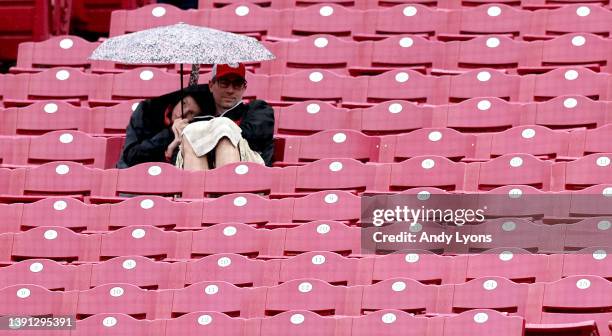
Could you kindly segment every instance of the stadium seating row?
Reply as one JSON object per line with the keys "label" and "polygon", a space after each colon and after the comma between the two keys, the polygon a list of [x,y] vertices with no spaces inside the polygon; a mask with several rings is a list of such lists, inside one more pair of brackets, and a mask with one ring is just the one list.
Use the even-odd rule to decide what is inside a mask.
{"label": "stadium seating row", "polygon": [[[424,128],[449,128],[464,133],[493,132],[506,130],[519,125],[538,125],[554,129],[598,128],[612,123],[612,103],[601,101],[594,101],[583,96],[561,96],[548,101],[536,103],[511,103],[498,98],[473,98],[461,103],[437,106],[424,106],[405,101],[394,100],[377,104],[369,108],[346,109],[337,107],[327,102],[319,101],[304,101],[289,106],[275,108],[275,134],[280,137],[288,135],[308,135],[330,129],[356,130],[369,135],[381,135],[405,133]],[[75,106],[63,101],[42,101],[20,108],[0,109],[0,135],[38,135],[57,130],[77,130],[94,135],[115,136],[124,134],[132,112],[137,108],[139,100],[130,100],[113,106],[92,108]],[[587,131],[583,146],[582,142],[570,144],[577,153],[589,153],[611,151],[601,149],[600,145],[607,141],[599,140],[598,132],[606,128]],[[542,133],[549,134],[550,130],[543,130]]]}
{"label": "stadium seating row", "polygon": [[503,4],[488,4],[472,8],[450,9],[439,9],[416,4],[401,4],[388,8],[361,10],[341,6],[331,3],[285,9],[266,8],[246,3],[238,3],[221,8],[198,10],[181,10],[171,6],[151,5],[134,10],[117,10],[111,15],[110,37],[160,26],[183,22],[194,25],[205,26],[230,32],[246,34],[262,39],[271,39],[288,38],[318,34],[331,34],[349,39],[364,40],[374,40],[397,34],[418,34],[445,40],[460,40],[484,34],[502,34],[512,37],[526,39],[545,38],[561,34],[577,32],[597,34],[608,37],[612,29],[608,23],[612,17],[612,12],[607,8],[595,5],[575,4],[563,6],[559,8],[533,11],[514,8]]}
{"label": "stadium seating row", "polygon": [[[557,225],[549,229],[517,218],[495,220],[470,229],[472,233],[489,233],[496,240],[491,243],[472,243],[470,254],[455,256],[442,256],[434,254],[425,248],[440,250],[442,244],[432,243],[377,244],[381,252],[391,252],[390,244],[399,252],[382,257],[371,254],[359,254],[361,241],[359,229],[330,221],[311,222],[292,229],[254,229],[243,224],[219,224],[203,230],[182,232],[164,231],[148,226],[127,227],[110,233],[85,235],[72,232],[66,228],[46,226],[19,233],[1,234],[0,239],[3,243],[1,261],[6,267],[0,268],[0,287],[20,283],[37,284],[53,290],[91,287],[112,282],[126,282],[145,288],[177,288],[201,281],[226,281],[242,287],[276,284],[299,278],[312,277],[337,285],[371,284],[395,277],[406,277],[428,284],[462,283],[471,279],[486,276],[502,276],[516,282],[527,283],[556,280],[567,276],[590,274],[612,279],[612,264],[607,256],[612,250],[604,244],[609,244],[609,217],[585,220],[577,224]],[[533,254],[524,249],[510,246],[522,244],[531,250],[540,252],[553,245],[563,245],[551,255]],[[345,257],[332,251],[348,255],[353,250],[358,259]],[[524,243],[516,239],[504,239],[504,235],[520,238],[528,237]],[[180,263],[154,262],[149,258]],[[517,226],[516,233],[503,230]],[[346,241],[339,239],[343,234],[347,234]],[[364,241],[369,232],[364,229]],[[165,239],[161,245],[156,239]]]}
{"label": "stadium seating row", "polygon": [[[82,320],[77,320],[72,331],[45,330],[44,332],[28,331],[28,335],[54,336],[63,335],[116,335],[149,336],[180,335],[193,336],[205,334],[219,334],[235,336],[243,335],[254,336],[264,335],[275,336],[286,335],[287,331],[294,335],[323,335],[360,336],[371,335],[375,331],[376,335],[387,336],[395,335],[398,331],[407,336],[447,336],[456,335],[455,330],[465,331],[476,336],[487,335],[490,330],[499,330],[496,334],[503,336],[522,336],[525,331],[525,323],[521,317],[505,315],[492,310],[480,309],[458,314],[440,315],[432,318],[415,317],[408,313],[397,310],[382,310],[366,315],[352,317],[346,316],[331,317],[318,315],[309,311],[289,311],[269,318],[252,318],[248,319],[232,317],[218,312],[192,312],[173,319],[139,320],[122,313],[96,314]],[[527,325],[527,328],[534,330],[547,330],[554,326]],[[582,325],[582,329],[594,330],[597,325],[593,322]],[[429,333],[428,328],[434,330]]]}
{"label": "stadium seating row", "polygon": [[[502,132],[473,135],[460,133],[450,128],[423,128],[399,135],[369,136],[353,130],[327,130],[308,136],[287,136],[276,139],[278,149],[275,157],[277,166],[302,165],[306,162],[321,159],[336,157],[352,158],[372,162],[397,162],[423,155],[436,155],[457,161],[461,160],[466,162],[485,161],[504,155],[518,152],[534,155],[542,159],[561,161],[571,161],[589,154],[612,152],[610,141],[612,125],[608,125],[588,131],[583,129],[571,132],[552,130],[542,126],[518,126]],[[76,131],[59,130],[37,135],[0,136],[0,161],[4,167],[16,167],[39,164],[54,161],[75,161],[96,168],[114,168],[124,142],[124,137],[99,137]],[[25,127],[36,128],[51,128],[53,124],[43,124],[45,120],[39,120],[31,115],[29,120],[21,120]],[[18,122],[10,112],[3,116],[10,121],[4,125],[10,127]],[[59,120],[68,126],[77,124],[80,120]],[[303,122],[309,121],[304,117]]]}
{"label": "stadium seating row", "polygon": [[[405,100],[436,105],[460,102],[475,97],[495,97],[514,102],[545,101],[558,96],[571,95],[582,95],[595,100],[612,100],[612,76],[579,67],[564,67],[539,75],[509,75],[494,69],[473,70],[460,75],[431,76],[409,69],[396,69],[374,76],[351,77],[338,75],[328,70],[305,70],[292,74],[267,76],[247,73],[248,86],[244,98],[248,99],[255,98],[267,100],[270,104],[280,106],[307,100],[321,100],[338,103],[346,107],[368,107],[381,102],[393,100]],[[4,107],[25,106],[42,100],[59,99],[76,105],[109,106],[126,100],[149,98],[179,89],[179,76],[154,68],[139,68],[119,74],[107,74],[103,75],[87,74],[72,68],[55,68],[34,74],[7,75],[0,77],[4,82]],[[207,83],[210,73],[199,78],[199,83]]]}
{"label": "stadium seating row", "polygon": [[[550,283],[517,284],[500,277],[479,278],[463,284],[438,286],[421,284],[413,280],[399,278],[386,280],[374,285],[362,286],[334,286],[316,279],[297,279],[272,287],[240,288],[225,282],[201,282],[181,289],[159,290],[144,290],[130,284],[109,284],[82,291],[52,292],[35,285],[19,285],[6,287],[0,290],[0,295],[8,305],[1,312],[16,311],[21,314],[40,315],[53,311],[65,315],[76,315],[79,320],[99,313],[124,313],[136,318],[159,319],[177,317],[196,311],[214,311],[231,316],[250,317],[272,316],[294,310],[312,311],[314,315],[358,316],[368,312],[392,309],[415,313],[423,317],[425,313],[458,313],[481,308],[496,309],[517,317],[519,329],[523,326],[522,316],[528,323],[545,324],[570,324],[554,326],[560,329],[575,327],[575,323],[585,323],[598,328],[603,336],[608,334],[608,323],[612,313],[600,311],[609,304],[612,284],[602,277],[584,275],[570,277]],[[480,319],[471,312],[471,323],[485,324],[492,315]],[[512,331],[511,335],[523,335]]]}
{"label": "stadium seating row", "polygon": [[[322,68],[346,75],[366,75],[379,74],[395,68],[410,68],[427,73],[447,73],[467,71],[477,67],[490,67],[521,74],[545,72],[560,66],[581,65],[596,71],[611,72],[609,66],[612,41],[593,34],[574,33],[556,37],[546,41],[528,42],[513,40],[505,36],[479,36],[468,41],[444,43],[413,35],[394,36],[378,41],[355,42],[343,40],[332,35],[316,35],[300,38],[294,41],[262,42],[276,56],[276,60],[259,63],[249,63],[249,68],[257,74],[274,74],[293,73],[305,68]],[[17,65],[11,69],[11,73],[39,72],[51,67],[74,67],[93,73],[119,73],[139,66],[102,61],[94,61],[87,59],[100,42],[88,42],[77,36],[57,36],[42,42],[28,42],[20,44]],[[168,64],[159,68],[179,72],[178,65]],[[200,70],[208,72],[211,68],[204,67]]]}
{"label": "stadium seating row", "polygon": [[[387,7],[402,4],[421,4],[429,7],[446,8],[451,8],[470,7],[487,4],[504,4],[510,6],[519,7],[532,10],[540,8],[556,8],[565,5],[578,4],[588,2],[577,0],[551,1],[543,0],[466,0],[461,1],[445,0],[382,0],[376,1],[354,0],[351,1],[339,0],[239,0],[200,0],[198,9],[219,8],[238,3],[248,3],[263,7],[280,8],[295,8],[324,3],[331,3],[351,8],[364,9],[369,9]],[[589,4],[605,5],[607,1],[603,0],[601,1],[588,1]]]}

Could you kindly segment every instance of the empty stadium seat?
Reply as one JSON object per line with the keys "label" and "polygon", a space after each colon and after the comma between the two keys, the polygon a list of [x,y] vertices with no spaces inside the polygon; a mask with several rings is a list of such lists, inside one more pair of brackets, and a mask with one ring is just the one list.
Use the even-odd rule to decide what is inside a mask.
{"label": "empty stadium seat", "polygon": [[441,256],[428,251],[418,250],[404,251],[400,253],[385,255],[374,259],[373,276],[373,281],[378,282],[393,278],[406,278],[413,279],[426,284],[439,284],[452,283],[452,270],[453,258],[449,256]]}
{"label": "empty stadium seat", "polygon": [[72,9],[73,13],[73,28],[81,31],[104,34],[108,33],[110,20],[112,11],[124,9],[133,9],[154,1],[148,0],[84,0],[82,1],[78,1],[74,4]]}
{"label": "empty stadium seat", "polygon": [[430,37],[446,30],[448,22],[448,12],[434,8],[427,7],[420,4],[398,4],[389,8],[382,8],[375,10],[369,10],[366,15],[366,19],[369,24],[363,32],[358,34],[359,30],[355,30],[354,38],[359,40],[370,39],[378,40],[391,35],[406,34],[416,34]]}
{"label": "empty stadium seat", "polygon": [[463,40],[468,39],[476,35],[493,34],[502,34],[511,37],[517,37],[523,35],[528,34],[530,26],[532,20],[533,12],[523,10],[511,7],[505,4],[484,4],[471,8],[462,8],[457,10],[457,18],[449,23],[449,31],[453,34],[440,34],[439,39],[447,40],[456,39]]}
{"label": "empty stadium seat", "polygon": [[610,247],[598,246],[593,246],[571,253],[567,253],[563,255],[563,267],[562,274],[564,277],[584,274],[595,275],[605,278],[609,280],[612,276],[612,270],[610,267],[609,259]]}
{"label": "empty stadium seat", "polygon": [[470,98],[481,97],[494,97],[501,98],[507,101],[519,101],[521,86],[521,77],[514,75],[508,75],[498,70],[481,68],[483,69],[473,70],[450,78],[450,88],[448,101],[452,103],[462,101]]}
{"label": "empty stadium seat", "polygon": [[610,201],[609,196],[612,191],[612,184],[600,184],[592,186],[582,189],[583,190],[573,191],[570,195],[569,217],[585,218],[610,215],[611,215]]}
{"label": "empty stadium seat", "polygon": [[210,195],[216,195],[232,193],[243,192],[266,194],[271,194],[278,190],[283,180],[290,180],[286,170],[282,170],[278,168],[272,168],[264,166],[260,164],[247,162],[239,162],[228,164],[206,172],[204,179],[204,187],[199,196]]}
{"label": "empty stadium seat", "polygon": [[310,251],[329,251],[338,253],[342,255],[356,255],[360,254],[361,248],[361,237],[359,228],[355,227],[349,227],[344,224],[334,221],[321,220],[305,223],[293,228],[287,229],[285,234],[284,249],[284,254],[289,256],[299,254]]}
{"label": "empty stadium seat", "polygon": [[411,188],[424,186],[435,187],[447,190],[465,190],[464,177],[466,173],[466,163],[454,162],[444,157],[432,155],[416,156],[401,162],[390,165],[389,186],[391,191],[399,191]]}
{"label": "empty stadium seat", "polygon": [[354,111],[344,108],[339,108],[327,102],[321,101],[304,101],[285,107],[278,108],[278,117],[275,115],[275,134],[280,135],[308,135],[328,129],[332,128],[337,129],[346,129],[359,128]]}
{"label": "empty stadium seat", "polygon": [[205,25],[207,22],[206,17],[207,13],[204,11],[184,11],[174,6],[163,4],[153,4],[132,10],[117,10],[112,12],[110,22],[109,35],[112,37],[156,27],[171,25],[181,22],[188,24],[197,25],[200,23]]}
{"label": "empty stadium seat", "polygon": [[0,7],[0,16],[5,18],[0,25],[0,42],[3,46],[0,57],[4,61],[10,61],[16,59],[19,43],[31,40],[40,41],[48,38],[52,27],[50,20],[52,10],[50,4],[43,0],[27,1],[20,0],[16,1],[3,3]]}
{"label": "empty stadium seat", "polygon": [[397,100],[390,100],[392,101],[383,102],[370,107],[356,110],[361,113],[361,129],[363,133],[376,135],[379,134],[394,134],[406,132],[421,128],[432,127],[434,116],[434,109],[430,106],[418,105],[412,102]]}
{"label": "empty stadium seat", "polygon": [[136,224],[133,218],[138,218],[140,223],[152,226],[169,229],[184,226],[184,222],[186,203],[173,202],[167,198],[151,195],[143,195],[130,198],[118,203],[110,205],[108,215],[108,228],[111,230]]}
{"label": "empty stadium seat", "polygon": [[379,75],[367,77],[368,82],[367,87],[367,102],[374,103],[378,103],[391,100],[406,100],[419,103],[440,104],[445,102],[445,93],[447,83],[446,78],[440,77],[427,76],[414,70],[406,69],[395,69]]}
{"label": "empty stadium seat", "polygon": [[345,302],[345,298],[348,287],[331,285],[321,280],[315,279],[295,279],[276,286],[267,288],[267,293],[265,307],[266,316],[273,316],[291,310],[308,310],[324,316],[328,315],[343,315],[345,310],[343,306]]}
{"label": "empty stadium seat", "polygon": [[551,162],[540,160],[533,156],[528,154],[505,154],[487,162],[479,163],[479,168],[478,189],[485,190],[506,185],[518,184],[528,185],[545,191],[551,189],[552,164]]}
{"label": "empty stadium seat", "polygon": [[98,206],[86,204],[76,199],[67,197],[47,197],[47,198],[28,204],[23,205],[21,216],[20,226],[23,231],[36,227],[47,226],[61,226],[79,232],[87,229],[92,230],[100,229],[106,227],[106,210],[104,206]]}
{"label": "empty stadium seat", "polygon": [[211,9],[207,16],[208,20],[206,26],[216,29],[229,32],[248,35],[256,38],[260,40],[268,35],[273,36],[287,36],[290,23],[288,16],[290,12],[277,10],[270,8],[265,8],[246,2],[232,4],[219,8]]}
{"label": "empty stadium seat", "polygon": [[605,37],[609,37],[612,30],[606,23],[610,18],[611,14],[609,9],[593,4],[568,4],[555,9],[540,11],[539,16],[541,17],[539,30],[538,34],[544,34],[548,36],[556,36],[569,33],[590,33],[600,35]]}
{"label": "empty stadium seat", "polygon": [[481,253],[472,254],[465,256],[467,259],[465,280],[495,276],[500,276],[519,283],[530,283],[556,280],[560,275],[554,264],[549,256],[542,254],[531,254],[529,251],[518,248],[507,248],[500,247],[488,250]]}
{"label": "empty stadium seat", "polygon": [[[467,41],[449,45],[448,49],[453,45],[457,45],[456,50],[453,50],[450,55],[446,56],[445,69],[459,71],[465,71],[474,68],[493,68],[510,72],[515,73],[519,67],[523,67],[531,65],[538,65],[537,61],[539,56],[539,44],[513,40],[512,38],[504,35],[489,35],[485,36],[479,36]],[[452,52],[457,52],[453,56]]]}
{"label": "empty stadium seat", "polygon": [[364,277],[360,274],[359,265],[359,259],[345,258],[335,253],[323,251],[310,251],[281,261],[279,276],[279,282],[281,283],[296,279],[304,279],[308,278],[319,279],[334,285],[355,285],[362,281]]}
{"label": "empty stadium seat", "polygon": [[7,161],[3,162],[4,165],[17,166],[35,165],[55,161],[72,161],[80,163],[90,167],[99,168],[111,168],[115,166],[118,157],[124,140],[118,137],[112,138],[93,137],[85,133],[79,131],[63,130],[49,132],[39,136],[23,137],[14,139],[15,153],[12,161]]}
{"label": "empty stadium seat", "polygon": [[250,306],[256,306],[261,303],[264,298],[265,292],[260,290],[261,288],[256,289],[240,288],[226,282],[220,281],[204,281],[173,291],[173,297],[171,307],[172,317],[179,317],[190,312],[201,311],[213,311],[222,313],[234,317],[249,317],[251,313]]}
{"label": "empty stadium seat", "polygon": [[410,314],[400,310],[385,309],[370,313],[366,315],[359,316],[352,319],[352,336],[362,336],[376,334],[383,336],[387,336],[396,335],[399,331],[402,335],[411,336],[424,335],[427,331],[427,325],[428,319],[424,317],[416,317]]}
{"label": "empty stadium seat", "polygon": [[529,74],[524,80],[533,80],[533,84],[523,83],[521,90],[521,100],[526,101],[545,101],[558,96],[567,95],[582,95],[595,100],[606,100],[608,97],[607,91],[608,75],[594,72],[586,68],[572,67],[561,67],[544,74],[534,76]]}
{"label": "empty stadium seat", "polygon": [[592,154],[595,153],[606,153],[612,152],[612,148],[610,145],[610,140],[612,140],[610,137],[612,133],[612,125],[608,124],[606,125],[595,129],[587,130],[584,141],[584,147],[579,149],[579,153],[578,151],[579,156]]}
{"label": "empty stadium seat", "polygon": [[422,284],[415,280],[404,278],[390,278],[372,285],[364,286],[361,307],[362,314],[383,309],[395,309],[418,315],[427,313],[437,310],[434,308],[438,291],[436,286]]}
{"label": "empty stadium seat", "polygon": [[[486,209],[485,216],[492,218],[507,217],[521,217],[525,220],[544,220],[551,218],[567,216],[570,203],[569,195],[547,192],[531,186],[519,185],[506,185],[483,192],[478,195],[478,208],[482,209]],[[539,243],[530,240],[536,237],[527,237],[515,236],[517,244],[521,240],[528,244],[535,244],[528,247],[533,248],[537,246],[544,249],[543,241]],[[523,222],[522,224],[528,225],[531,223]],[[547,246],[544,248],[551,248],[551,246]]]}
{"label": "empty stadium seat", "polygon": [[22,284],[20,285],[13,285],[0,289],[0,297],[2,297],[3,304],[0,308],[1,315],[8,315],[13,316],[17,315],[38,316],[43,316],[51,313],[59,315],[72,313],[62,305],[64,298],[64,293],[60,292],[50,291],[37,285],[29,284]]}
{"label": "empty stadium seat", "polygon": [[207,312],[194,312],[186,314],[176,318],[165,320],[165,335],[176,335],[195,336],[204,334],[225,334],[242,335],[247,328],[245,319],[239,318],[232,318],[222,313],[212,311]]}
{"label": "empty stadium seat", "polygon": [[79,287],[77,276],[78,271],[76,267],[71,265],[63,265],[54,261],[46,259],[32,259],[30,260],[22,261],[9,266],[0,268],[0,288],[26,283],[40,286],[50,290],[60,290],[62,291],[75,289]]}
{"label": "empty stadium seat", "polygon": [[155,292],[144,290],[134,285],[123,283],[114,283],[97,286],[91,289],[78,291],[78,302],[76,307],[77,319],[83,319],[95,314],[106,313],[123,313],[137,319],[152,319],[154,315],[155,303]]}
{"label": "empty stadium seat", "polygon": [[267,318],[261,319],[261,333],[266,335],[275,336],[280,336],[289,333],[296,336],[333,335],[336,331],[338,318],[320,316],[313,312],[307,311],[293,310],[295,311],[285,312],[275,316]]}
{"label": "empty stadium seat", "polygon": [[293,222],[306,222],[318,220],[333,220],[352,223],[356,223],[360,218],[360,197],[345,191],[318,191],[303,197],[294,199],[293,212]]}
{"label": "empty stadium seat", "polygon": [[285,138],[277,152],[283,150],[276,158],[276,165],[296,164],[302,162],[307,162],[325,158],[352,158],[357,160],[366,162],[370,161],[374,162],[378,161],[380,138],[372,136],[367,136],[357,131],[351,130],[325,130],[309,136],[301,137],[289,137]]}
{"label": "empty stadium seat", "polygon": [[125,134],[128,125],[132,114],[136,109],[140,101],[135,99],[127,101],[108,107],[96,107],[91,110],[91,132],[95,134],[113,135],[116,134]]}
{"label": "empty stadium seat", "polygon": [[460,133],[452,129],[444,128],[424,128],[408,133],[382,138],[381,162],[396,162],[418,156],[429,155],[436,155],[445,157],[454,160],[460,160],[466,158],[476,158],[476,136]]}
{"label": "empty stadium seat", "polygon": [[554,131],[542,126],[531,125],[533,126],[518,126],[502,132],[491,135],[491,146],[490,153],[492,157],[495,157],[510,153],[522,153],[531,154],[546,159],[555,158],[568,155],[570,139],[570,134],[562,131]]}
{"label": "empty stadium seat", "polygon": [[85,101],[93,99],[99,94],[98,90],[100,85],[101,77],[97,75],[87,74],[77,69],[65,67],[56,67],[32,74],[24,73],[13,76],[11,84],[6,86],[4,95],[5,101],[5,106],[23,106],[31,104],[37,101],[53,99],[66,101],[74,105],[85,105]]}
{"label": "empty stadium seat", "polygon": [[523,104],[512,103],[496,97],[488,97],[484,98],[473,98],[465,100],[457,104],[450,104],[439,107],[446,113],[446,121],[445,126],[463,132],[486,132],[497,131],[510,128],[521,124],[521,116],[525,109]]}
{"label": "empty stadium seat", "polygon": [[[600,246],[605,246],[609,244],[610,232],[610,217],[590,217],[582,220],[576,223],[565,225],[565,229],[564,250],[575,251],[585,248]],[[587,275],[592,273],[583,273]]]}
{"label": "empty stadium seat", "polygon": [[225,281],[240,287],[248,287],[277,284],[277,272],[269,272],[269,267],[270,263],[255,259],[249,258],[233,253],[215,253],[215,254],[186,263],[185,286],[204,281]]}
{"label": "empty stadium seat", "polygon": [[292,10],[293,18],[291,21],[291,35],[296,36],[305,36],[319,34],[329,34],[337,36],[349,36],[357,32],[364,30],[364,11],[349,8],[330,3],[327,4],[314,4],[310,6],[302,8],[296,8]]}
{"label": "empty stadium seat", "polygon": [[120,313],[100,313],[76,322],[74,331],[72,331],[71,335],[82,335],[82,336],[94,334],[99,335],[108,335],[127,334],[137,336],[151,335],[153,331],[153,322],[148,320],[138,320],[126,314]]}
{"label": "empty stadium seat", "polygon": [[581,33],[575,33],[571,34],[565,34],[542,43],[542,47],[541,66],[545,69],[552,69],[559,66],[575,65],[588,67],[598,72],[601,71],[609,72],[609,56],[610,45],[609,41],[597,35]]}
{"label": "empty stadium seat", "polygon": [[106,234],[99,235],[101,240],[99,255],[100,260],[107,260],[114,257],[133,255],[138,255],[153,258],[157,260],[183,258],[187,256],[182,253],[181,248],[185,235],[175,232],[163,231],[155,227],[142,225],[126,227],[120,229]]}
{"label": "empty stadium seat", "polygon": [[87,167],[78,163],[66,161],[59,161],[46,163],[39,166],[28,168],[23,168],[13,171],[13,178],[20,180],[22,184],[16,187],[15,194],[24,196],[37,195],[42,198],[42,196],[61,195],[79,196],[81,197],[99,193],[102,174],[102,170]]}
{"label": "empty stadium seat", "polygon": [[91,264],[91,277],[87,287],[94,287],[111,283],[128,283],[146,289],[161,289],[181,287],[183,279],[179,278],[180,273],[176,272],[172,264],[163,262],[156,262],[148,258],[140,256],[130,256],[126,255],[110,259],[104,262]]}
{"label": "empty stadium seat", "polygon": [[534,124],[540,125],[555,129],[565,129],[581,127],[587,127],[589,128],[600,127],[611,121],[608,102],[595,101],[583,96],[577,95],[563,95],[544,102],[536,104],[536,112]]}
{"label": "empty stadium seat", "polygon": [[91,256],[94,251],[98,237],[81,235],[62,227],[47,226],[35,228],[25,232],[17,233],[13,234],[11,254],[12,261],[18,261],[35,258],[44,258],[53,260],[70,262],[75,261],[83,261],[92,260]]}
{"label": "empty stadium seat", "polygon": [[467,333],[471,335],[478,336],[487,335],[491,333],[502,336],[516,336],[525,334],[525,322],[522,317],[514,316],[508,316],[492,310],[473,310],[457,315],[444,317],[444,327],[443,336],[452,336]]}
{"label": "empty stadium seat", "polygon": [[1,120],[3,125],[1,132],[8,135],[39,135],[56,130],[77,130],[88,133],[90,120],[90,109],[83,107],[77,107],[62,101],[46,101],[44,102],[37,102],[31,105],[20,108],[9,108],[2,112]]}
{"label": "empty stadium seat", "polygon": [[39,72],[50,67],[68,67],[77,68],[84,71],[90,67],[89,57],[93,51],[99,44],[95,42],[89,42],[78,36],[64,35],[66,36],[54,36],[42,42],[25,42],[20,44],[18,54],[16,66],[10,69],[10,73]]}
{"label": "empty stadium seat", "polygon": [[235,223],[229,223],[225,224],[219,224],[200,230],[193,232],[191,251],[191,258],[195,259],[219,253],[233,253],[240,254],[251,257],[261,257],[269,254],[271,245],[275,238],[279,239],[279,231],[275,230],[261,229],[254,228],[245,224]]}
{"label": "empty stadium seat", "polygon": [[[342,76],[325,69],[319,70],[304,70],[285,75],[274,75],[270,77],[271,82],[279,82],[282,87],[278,88],[281,100],[286,101],[294,101],[321,100],[330,102],[351,101],[359,100],[352,98],[357,96],[361,93],[359,89],[360,85],[358,79],[353,79],[352,77]],[[349,82],[351,83],[351,90],[346,89]]]}
{"label": "empty stadium seat", "polygon": [[452,311],[455,313],[460,313],[467,310],[487,308],[507,313],[511,315],[524,316],[527,308],[528,300],[528,285],[515,283],[503,277],[485,277],[471,280],[465,283],[457,284],[453,285]]}
{"label": "empty stadium seat", "polygon": [[568,189],[578,189],[598,184],[612,183],[612,175],[609,174],[610,168],[610,161],[612,157],[612,154],[601,153],[603,154],[590,154],[570,162],[565,163],[565,187]]}

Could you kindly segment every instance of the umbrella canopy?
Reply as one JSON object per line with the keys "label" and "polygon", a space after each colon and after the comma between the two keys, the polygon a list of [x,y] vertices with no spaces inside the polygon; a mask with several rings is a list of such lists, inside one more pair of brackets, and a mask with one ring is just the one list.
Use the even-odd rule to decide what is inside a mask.
{"label": "umbrella canopy", "polygon": [[127,64],[170,64],[174,63],[187,64],[227,64],[241,62],[261,61],[274,59],[276,57],[258,41],[251,37],[204,27],[193,26],[185,23],[179,23],[173,25],[153,28],[107,39],[101,45],[96,48],[89,58],[93,60],[103,60],[119,62]]}

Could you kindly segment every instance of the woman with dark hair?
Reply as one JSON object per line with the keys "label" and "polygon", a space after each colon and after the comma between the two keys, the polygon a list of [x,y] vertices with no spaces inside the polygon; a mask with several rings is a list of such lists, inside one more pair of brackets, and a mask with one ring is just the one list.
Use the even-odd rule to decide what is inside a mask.
{"label": "woman with dark hair", "polygon": [[[181,137],[180,135],[185,127],[197,117],[201,117],[214,110],[214,101],[207,84],[186,88],[183,92],[177,91],[158,97],[142,101],[132,115],[126,130],[126,138],[120,159],[117,164],[117,168],[125,168],[146,162],[166,162],[175,164]],[[181,102],[183,106],[181,111]]]}

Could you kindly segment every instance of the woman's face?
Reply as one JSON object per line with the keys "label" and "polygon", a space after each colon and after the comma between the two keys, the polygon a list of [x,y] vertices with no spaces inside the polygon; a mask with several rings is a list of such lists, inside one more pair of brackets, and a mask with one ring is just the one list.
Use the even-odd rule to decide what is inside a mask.
{"label": "woman's face", "polygon": [[[195,100],[191,96],[187,96],[182,99],[183,107],[183,119],[187,119],[188,121],[192,121],[194,117],[200,114],[201,110]],[[174,106],[172,113],[172,119],[173,123],[176,119],[181,119],[181,107],[180,102]]]}

